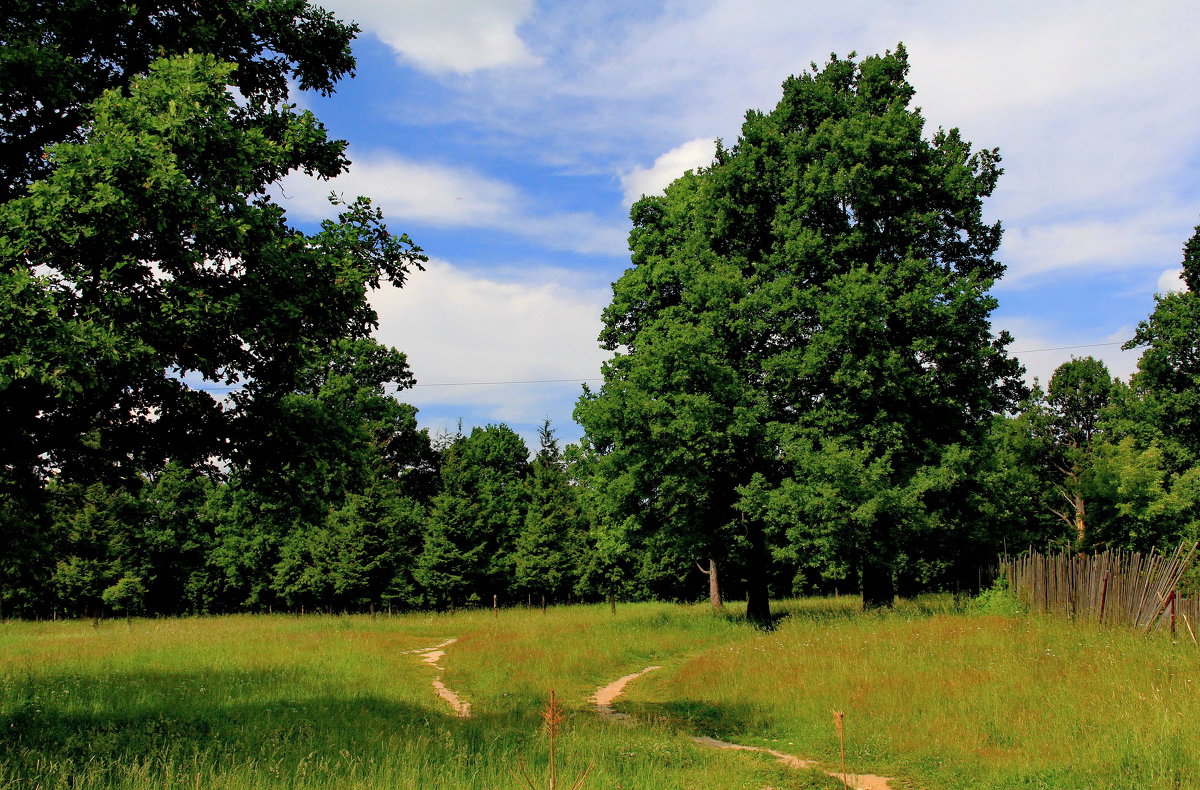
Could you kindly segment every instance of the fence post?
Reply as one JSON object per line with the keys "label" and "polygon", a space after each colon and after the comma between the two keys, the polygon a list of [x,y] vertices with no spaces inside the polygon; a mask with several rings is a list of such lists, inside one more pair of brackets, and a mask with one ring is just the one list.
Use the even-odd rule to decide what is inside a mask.
{"label": "fence post", "polygon": [[1177,591],[1173,589],[1170,595],[1171,602],[1170,625],[1170,634],[1173,640],[1176,633],[1176,609]]}
{"label": "fence post", "polygon": [[1109,581],[1109,573],[1106,568],[1103,578],[1099,614],[1099,624],[1103,625]]}

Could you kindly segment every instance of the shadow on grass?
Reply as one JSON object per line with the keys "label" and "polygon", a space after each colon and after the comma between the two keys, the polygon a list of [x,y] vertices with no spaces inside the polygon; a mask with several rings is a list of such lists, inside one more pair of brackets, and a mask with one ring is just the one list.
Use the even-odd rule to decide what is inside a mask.
{"label": "shadow on grass", "polygon": [[751,704],[727,704],[719,705],[703,701],[685,699],[658,703],[622,701],[621,709],[639,721],[656,724],[678,734],[693,735],[706,735],[721,738],[727,738],[762,733],[770,724]]}
{"label": "shadow on grass", "polygon": [[10,681],[0,700],[0,779],[16,777],[28,784],[0,782],[3,787],[69,787],[86,774],[90,787],[106,775],[117,785],[140,765],[158,780],[140,786],[165,786],[164,775],[217,774],[227,770],[294,771],[306,761],[322,761],[329,776],[347,778],[365,764],[395,764],[399,749],[431,766],[477,759],[481,764],[497,755],[521,754],[537,732],[537,718],[522,711],[505,711],[462,719],[452,716],[431,693],[428,705],[323,688],[319,677],[298,678],[296,672],[255,671],[171,673],[157,672],[106,673],[101,679],[69,675]]}

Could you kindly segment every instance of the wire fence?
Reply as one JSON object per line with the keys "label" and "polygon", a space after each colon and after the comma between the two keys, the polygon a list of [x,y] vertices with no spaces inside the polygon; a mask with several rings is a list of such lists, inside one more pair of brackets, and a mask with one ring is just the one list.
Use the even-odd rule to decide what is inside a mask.
{"label": "wire fence", "polygon": [[1194,638],[1200,615],[1200,601],[1179,597],[1178,583],[1196,554],[1198,543],[1182,543],[1169,554],[1153,550],[1147,553],[1112,550],[1086,555],[1063,550],[1057,553],[1030,553],[1014,558],[1006,558],[1001,564],[1001,573],[1018,600],[1032,611],[1054,614],[1077,620],[1124,626],[1149,631],[1158,625],[1168,625],[1174,634],[1178,620]]}

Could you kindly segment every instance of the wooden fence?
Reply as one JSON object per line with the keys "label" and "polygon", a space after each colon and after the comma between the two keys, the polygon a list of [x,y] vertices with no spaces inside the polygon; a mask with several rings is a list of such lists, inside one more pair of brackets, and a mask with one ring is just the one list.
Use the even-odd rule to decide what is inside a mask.
{"label": "wooden fence", "polygon": [[1006,558],[1001,564],[1001,571],[1018,600],[1031,610],[1062,615],[1075,619],[1139,628],[1148,631],[1161,622],[1170,626],[1174,632],[1177,618],[1184,623],[1179,627],[1193,634],[1200,625],[1200,601],[1182,599],[1177,592],[1178,583],[1196,553],[1198,543],[1182,544],[1169,554],[1107,551],[1090,555],[1075,554],[1065,550],[1058,553],[1031,553],[1014,558]]}

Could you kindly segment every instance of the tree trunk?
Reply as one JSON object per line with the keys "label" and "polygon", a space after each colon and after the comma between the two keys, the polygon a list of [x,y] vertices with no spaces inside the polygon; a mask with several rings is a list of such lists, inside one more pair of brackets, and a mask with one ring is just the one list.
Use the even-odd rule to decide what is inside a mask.
{"label": "tree trunk", "polygon": [[768,560],[765,538],[761,524],[752,521],[748,526],[747,533],[750,542],[749,563],[747,574],[747,620],[761,627],[770,627],[771,621],[769,591],[767,580]]}
{"label": "tree trunk", "polygon": [[892,561],[896,553],[894,545],[897,528],[894,514],[885,512],[877,515],[866,537],[865,544],[861,548],[862,597],[864,610],[894,607],[896,594],[895,577]]}
{"label": "tree trunk", "polygon": [[710,557],[708,570],[696,563],[699,570],[708,577],[709,587],[709,595],[710,603],[714,611],[723,611],[723,604],[720,589],[719,579],[716,561]]}
{"label": "tree trunk", "polygon": [[1078,550],[1082,552],[1085,547],[1084,539],[1086,526],[1085,523],[1085,501],[1081,492],[1075,491],[1072,504],[1074,509],[1074,524],[1077,534],[1078,546]]}
{"label": "tree trunk", "polygon": [[895,600],[895,589],[892,571],[889,563],[876,556],[863,556],[862,567],[862,593],[864,610],[893,607]]}

